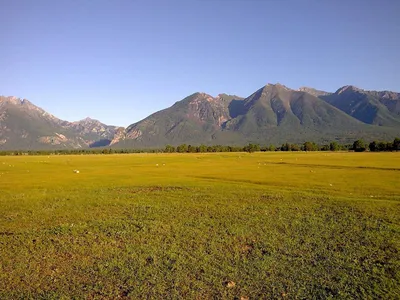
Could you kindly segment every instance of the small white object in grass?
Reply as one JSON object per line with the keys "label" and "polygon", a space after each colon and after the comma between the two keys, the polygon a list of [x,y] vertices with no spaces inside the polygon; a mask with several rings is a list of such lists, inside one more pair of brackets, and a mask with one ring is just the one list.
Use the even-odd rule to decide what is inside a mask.
{"label": "small white object in grass", "polygon": [[74,170],[73,172],[78,174],[79,173],[81,172],[78,170]]}
{"label": "small white object in grass", "polygon": [[159,165],[160,164],[156,164],[157,168]]}
{"label": "small white object in grass", "polygon": [[334,185],[330,183],[329,185],[332,186]]}

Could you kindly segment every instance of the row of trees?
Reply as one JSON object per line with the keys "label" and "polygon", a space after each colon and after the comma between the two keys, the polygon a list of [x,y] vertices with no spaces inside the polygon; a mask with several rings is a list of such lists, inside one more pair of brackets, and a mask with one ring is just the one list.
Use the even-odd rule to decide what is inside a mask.
{"label": "row of trees", "polygon": [[6,151],[0,151],[0,156],[9,155],[78,155],[99,154],[117,154],[140,153],[160,153],[164,151],[160,149],[121,149],[105,148],[101,148],[95,149],[91,148],[89,149],[73,149],[51,150],[28,150]]}
{"label": "row of trees", "polygon": [[258,144],[253,144],[251,143],[243,147],[224,146],[222,145],[207,146],[205,145],[195,146],[183,144],[176,147],[169,145],[166,146],[163,152],[166,153],[194,153],[217,152],[237,152],[278,151],[332,151],[347,150],[351,149],[351,145],[341,145],[336,142],[332,142],[327,145],[319,145],[313,142],[306,142],[303,144],[295,144],[285,143],[280,146],[271,145],[267,146],[261,146]]}
{"label": "row of trees", "polygon": [[329,144],[320,145],[315,143],[316,142],[306,142],[302,144],[292,144],[286,143],[284,144],[279,148],[276,150],[285,151],[344,151],[349,150],[351,149],[351,145],[342,145],[334,141]]}
{"label": "row of trees", "polygon": [[175,153],[173,152],[182,153],[195,153],[218,152],[251,152],[260,151],[261,149],[260,145],[256,144],[249,144],[243,147],[237,146],[229,146],[219,145],[207,146],[205,145],[195,146],[184,144],[182,144],[176,147],[169,145],[167,145],[163,151],[165,153]]}
{"label": "row of trees", "polygon": [[359,152],[369,151],[373,152],[392,151],[400,151],[400,138],[395,138],[393,142],[373,141],[372,142],[368,144],[366,143],[362,140],[358,140],[353,143],[352,151],[353,150]]}
{"label": "row of trees", "polygon": [[295,144],[285,143],[280,146],[271,145],[267,146],[261,146],[258,144],[253,144],[251,143],[243,147],[241,146],[232,146],[216,145],[210,146],[204,145],[196,146],[184,144],[177,146],[168,145],[163,149],[114,149],[110,148],[94,149],[76,149],[54,150],[40,150],[36,151],[32,150],[28,151],[0,151],[0,155],[74,155],[97,154],[115,154],[138,153],[196,153],[219,152],[243,152],[272,151],[352,151],[360,152],[369,151],[373,152],[384,151],[400,151],[400,138],[395,138],[393,142],[374,141],[368,144],[361,140],[357,140],[352,144],[340,144],[335,141],[328,144],[320,145],[313,142],[306,142],[302,144]]}
{"label": "row of trees", "polygon": [[373,141],[368,144],[361,139],[353,142],[353,144],[347,144],[341,145],[335,141],[328,144],[323,145],[319,145],[313,142],[306,142],[302,145],[286,143],[276,150],[285,151],[351,151],[360,152],[369,151],[373,152],[390,151],[400,151],[400,138],[395,138],[393,142],[377,141]]}

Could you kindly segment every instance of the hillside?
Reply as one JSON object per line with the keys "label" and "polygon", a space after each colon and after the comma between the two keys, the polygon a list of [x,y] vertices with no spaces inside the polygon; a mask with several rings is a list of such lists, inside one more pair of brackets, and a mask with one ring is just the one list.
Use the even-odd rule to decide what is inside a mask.
{"label": "hillside", "polygon": [[327,95],[321,95],[320,98],[355,118],[365,123],[381,126],[398,127],[400,126],[400,94],[398,93],[385,91],[377,92],[379,91],[368,91],[357,88],[353,86],[344,86],[336,91],[335,93]]}
{"label": "hillside", "polygon": [[86,148],[93,144],[102,140],[109,140],[113,138],[116,127],[105,125],[95,120],[87,119],[73,123],[59,119],[33,104],[27,100],[14,97],[8,97],[0,96],[0,149],[6,150],[23,149],[43,149],[82,148]]}
{"label": "hillside", "polygon": [[156,113],[143,120],[129,126],[121,138],[113,141],[114,147],[159,147],[168,144],[177,145],[182,143],[193,144],[230,144],[235,145],[253,142],[264,144],[273,143],[282,143],[287,141],[301,143],[307,140],[319,142],[327,142],[333,140],[348,142],[358,138],[375,139],[390,139],[396,135],[397,131],[392,128],[372,126],[362,122],[315,96],[328,96],[330,93],[307,88],[296,91],[279,84],[269,84],[244,99],[223,94],[214,98],[204,93],[196,93],[176,103],[171,107]]}
{"label": "hillside", "polygon": [[388,91],[367,91],[351,86],[346,86],[332,93],[306,87],[294,90],[280,84],[267,84],[246,98],[224,94],[214,97],[205,93],[195,93],[177,102],[170,107],[154,113],[146,118],[125,128],[106,125],[97,120],[88,118],[74,122],[61,120],[26,100],[14,97],[0,97],[0,150],[29,149],[53,149],[98,147],[133,148],[163,147],[168,144],[172,145],[187,144],[198,145],[202,144],[211,145],[221,144],[228,145],[243,145],[249,143],[269,144],[298,143],[309,141],[324,143],[335,140],[342,143],[348,143],[361,138],[368,140],[390,140],[400,135],[400,94]]}
{"label": "hillside", "polygon": [[204,93],[195,93],[177,102],[169,108],[160,111],[153,114],[141,121],[130,125],[126,130],[125,135],[114,141],[118,147],[130,147],[134,146],[143,147],[148,147],[163,146],[167,144],[178,144],[182,143],[195,144],[204,143],[209,144],[213,144],[220,141],[215,136],[220,132],[226,121],[239,114],[241,107],[238,103],[242,98],[230,95],[220,94],[216,98]]}
{"label": "hillside", "polygon": [[274,85],[270,84],[260,89],[244,100],[244,113],[228,122],[226,127],[240,133],[246,137],[246,142],[259,142],[268,141],[272,143],[282,143],[286,141],[301,143],[308,140],[320,142],[328,142],[332,140],[338,140],[344,142],[360,137],[368,138],[372,137],[383,137],[388,132],[395,133],[390,129],[381,130],[378,128],[367,125],[353,118],[318,98],[308,93],[300,91],[295,91],[279,84]]}

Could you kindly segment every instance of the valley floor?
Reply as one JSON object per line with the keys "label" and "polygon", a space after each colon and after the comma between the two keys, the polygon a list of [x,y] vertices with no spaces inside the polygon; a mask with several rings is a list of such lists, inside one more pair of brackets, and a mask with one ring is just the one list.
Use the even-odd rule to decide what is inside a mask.
{"label": "valley floor", "polygon": [[231,299],[312,298],[374,298],[399,299],[400,293],[400,153],[267,152],[263,153],[161,154],[0,157],[0,298],[135,298]]}

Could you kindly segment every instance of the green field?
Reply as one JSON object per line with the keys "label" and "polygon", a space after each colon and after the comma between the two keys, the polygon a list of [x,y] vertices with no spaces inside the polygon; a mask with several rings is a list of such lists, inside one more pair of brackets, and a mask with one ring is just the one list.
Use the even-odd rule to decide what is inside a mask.
{"label": "green field", "polygon": [[62,298],[207,299],[261,299],[282,298],[289,299],[362,298],[400,299],[400,153],[322,153],[271,152],[267,153],[161,154],[0,157],[0,299],[36,298]]}

